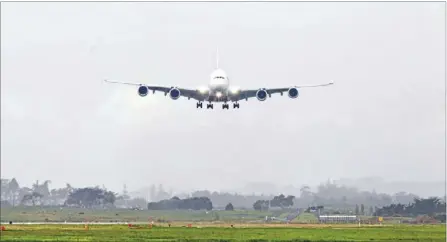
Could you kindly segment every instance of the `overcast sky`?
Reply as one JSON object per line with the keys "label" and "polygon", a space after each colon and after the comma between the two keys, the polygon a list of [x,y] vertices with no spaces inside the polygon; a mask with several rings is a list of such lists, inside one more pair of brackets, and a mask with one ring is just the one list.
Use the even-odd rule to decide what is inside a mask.
{"label": "overcast sky", "polygon": [[[36,3],[16,3],[1,4],[1,178],[18,178],[22,185],[29,185],[36,180],[52,179],[52,186],[63,186],[67,181],[75,186],[102,185],[119,191],[126,182],[130,190],[160,182],[175,190],[204,189],[218,190],[240,187],[249,182],[272,182],[279,185],[315,184],[328,178],[378,176],[390,180],[445,181],[445,3],[394,2],[330,3],[79,3],[70,2]],[[223,110],[218,103],[213,110],[197,110],[195,101],[185,99],[173,100],[160,94],[140,98],[135,87],[102,83],[103,78],[187,88],[208,84],[210,74],[215,66],[215,52],[219,46],[220,65],[228,74],[232,83],[243,88],[288,87],[292,85],[324,83],[334,79],[336,86],[302,89],[298,99],[277,95],[264,102],[253,99],[241,102],[239,110]]]}

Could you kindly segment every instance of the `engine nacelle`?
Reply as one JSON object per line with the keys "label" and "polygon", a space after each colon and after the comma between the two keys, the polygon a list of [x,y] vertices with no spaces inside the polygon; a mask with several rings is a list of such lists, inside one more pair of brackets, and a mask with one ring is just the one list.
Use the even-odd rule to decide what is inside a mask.
{"label": "engine nacelle", "polygon": [[267,91],[263,89],[259,89],[256,93],[256,96],[259,101],[265,101],[267,99],[267,95],[268,95]]}
{"label": "engine nacelle", "polygon": [[293,87],[291,87],[290,89],[289,87],[288,94],[289,98],[297,98],[299,94],[299,92],[297,88]]}
{"label": "engine nacelle", "polygon": [[138,94],[142,97],[144,97],[148,95],[149,91],[147,87],[148,86],[140,86],[138,89]]}
{"label": "engine nacelle", "polygon": [[169,92],[169,95],[171,99],[176,100],[181,96],[181,93],[179,89],[177,88],[171,88]]}

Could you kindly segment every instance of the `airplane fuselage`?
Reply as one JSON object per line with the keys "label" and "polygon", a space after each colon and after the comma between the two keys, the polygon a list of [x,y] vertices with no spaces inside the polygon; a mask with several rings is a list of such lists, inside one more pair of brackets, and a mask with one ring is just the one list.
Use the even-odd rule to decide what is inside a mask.
{"label": "airplane fuselage", "polygon": [[209,96],[207,101],[212,101],[217,102],[226,101],[228,100],[229,90],[229,80],[228,76],[225,71],[221,70],[223,69],[218,68],[211,73],[210,77],[210,81],[208,85],[208,89],[209,91],[208,96]]}

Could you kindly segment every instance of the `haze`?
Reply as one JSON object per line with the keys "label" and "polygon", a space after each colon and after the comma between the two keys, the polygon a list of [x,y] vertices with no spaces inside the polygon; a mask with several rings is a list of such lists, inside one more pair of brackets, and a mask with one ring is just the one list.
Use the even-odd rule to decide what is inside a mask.
{"label": "haze", "polygon": [[[181,191],[196,189],[235,190],[249,183],[264,182],[285,186],[289,185],[316,184],[329,178],[357,178],[373,176],[392,181],[445,181],[445,3],[437,2],[380,2],[308,3],[87,3],[63,2],[29,3],[1,3],[1,178],[16,178],[28,186],[36,180],[51,180],[56,188],[69,182],[75,187],[105,184],[107,188],[120,190],[125,182],[131,190],[157,183]],[[139,98],[136,88],[102,83],[104,78],[152,84],[193,88],[208,83],[209,75],[215,66],[215,50],[219,46],[220,66],[229,74],[231,83],[245,88],[288,87],[293,85],[322,83],[333,80],[337,83],[330,87],[302,89],[297,101],[277,95],[262,103],[254,99],[242,101],[240,110],[222,110],[219,104],[212,110],[196,110],[195,103],[184,98],[174,101],[160,94]]]}

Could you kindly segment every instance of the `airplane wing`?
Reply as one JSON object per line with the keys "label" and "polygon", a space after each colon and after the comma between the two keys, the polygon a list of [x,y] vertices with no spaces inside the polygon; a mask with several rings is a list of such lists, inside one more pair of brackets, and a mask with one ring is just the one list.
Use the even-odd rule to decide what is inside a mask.
{"label": "airplane wing", "polygon": [[135,86],[138,87],[138,94],[141,96],[145,96],[150,92],[148,91],[152,91],[152,93],[158,92],[162,92],[165,96],[169,93],[171,98],[176,99],[177,99],[182,96],[191,99],[191,98],[200,101],[204,101],[205,97],[199,90],[195,90],[175,87],[171,87],[159,86],[149,85],[141,83],[124,82],[109,80],[104,80],[105,82],[112,83],[122,84]]}
{"label": "airplane wing", "polygon": [[235,101],[243,100],[243,99],[247,100],[250,98],[257,97],[259,101],[263,101],[265,100],[273,94],[279,93],[283,96],[283,92],[288,94],[290,98],[297,98],[299,94],[299,89],[301,88],[314,87],[319,87],[333,85],[334,83],[332,80],[331,82],[323,84],[311,85],[306,85],[296,86],[285,88],[263,88],[248,90],[242,90],[238,92],[235,94],[231,95],[230,100]]}

